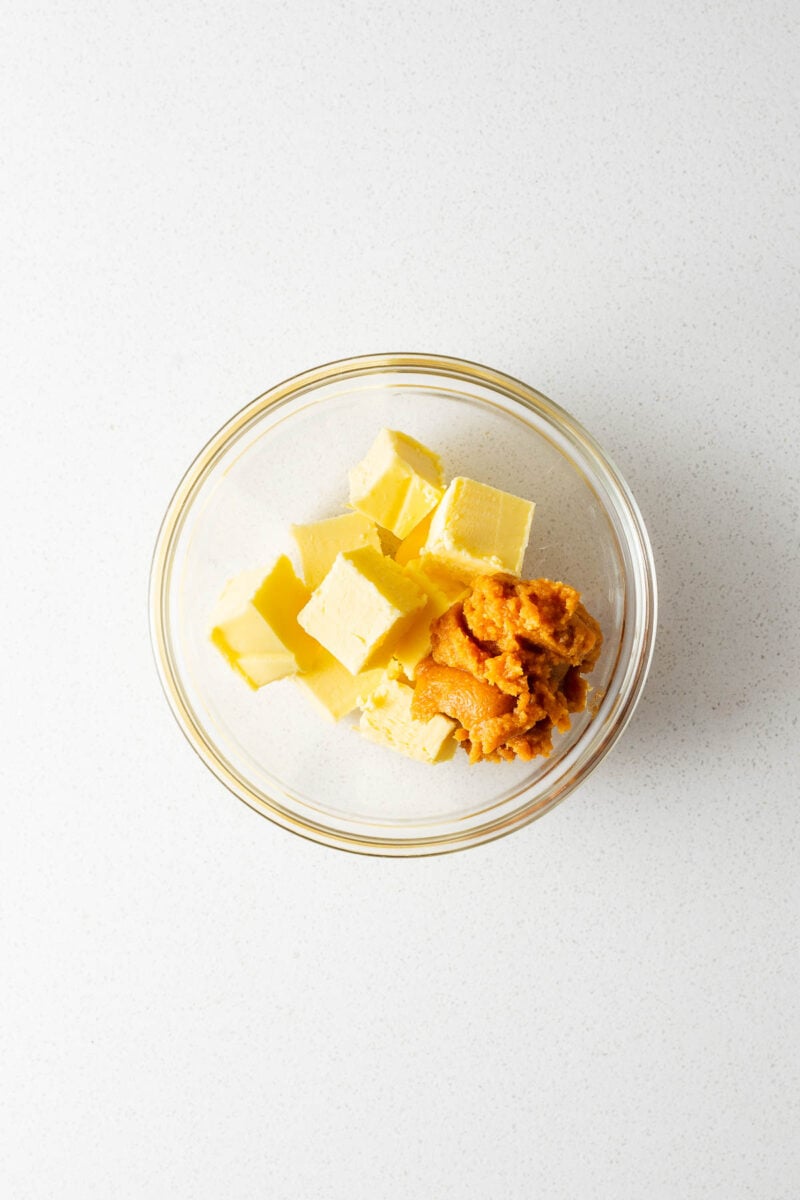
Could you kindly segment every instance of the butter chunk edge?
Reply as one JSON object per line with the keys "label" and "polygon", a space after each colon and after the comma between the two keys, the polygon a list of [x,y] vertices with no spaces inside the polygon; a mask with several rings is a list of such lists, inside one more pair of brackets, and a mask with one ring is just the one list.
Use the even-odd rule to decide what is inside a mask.
{"label": "butter chunk edge", "polygon": [[378,744],[421,762],[432,764],[450,757],[456,748],[452,735],[457,723],[439,713],[425,722],[412,716],[413,686],[396,679],[388,679],[376,687],[364,703],[358,728],[361,735]]}
{"label": "butter chunk edge", "polygon": [[231,667],[244,678],[250,687],[256,689],[296,671],[298,664],[293,651],[282,639],[272,623],[259,611],[254,602],[259,590],[271,572],[251,568],[228,580],[215,606],[210,634],[210,640],[226,659]]}
{"label": "butter chunk edge", "polygon": [[364,458],[349,472],[350,502],[353,508],[371,518],[400,539],[404,539],[438,503],[443,493],[442,468],[439,456],[408,435],[393,430],[383,429],[378,434]]}
{"label": "butter chunk edge", "polygon": [[382,550],[377,526],[372,519],[360,512],[350,512],[315,522],[291,526],[291,531],[299,552],[304,583],[312,591],[317,588],[329,571],[338,553],[369,546]]}
{"label": "butter chunk edge", "polygon": [[340,553],[327,575],[298,616],[300,625],[354,675],[369,665],[379,651],[385,647],[387,654],[392,638],[400,636],[406,624],[426,603],[425,592],[405,575],[401,567],[371,547]]}
{"label": "butter chunk edge", "polygon": [[507,573],[518,577],[521,571],[535,509],[533,502],[460,475],[452,480],[434,514],[427,540],[421,556],[434,558],[465,579],[476,574]]}
{"label": "butter chunk edge", "polygon": [[382,668],[375,668],[352,674],[331,654],[323,650],[320,660],[312,671],[294,676],[294,682],[314,704],[315,708],[328,720],[339,721],[357,708],[360,701],[366,699],[371,693],[386,677],[386,671]]}

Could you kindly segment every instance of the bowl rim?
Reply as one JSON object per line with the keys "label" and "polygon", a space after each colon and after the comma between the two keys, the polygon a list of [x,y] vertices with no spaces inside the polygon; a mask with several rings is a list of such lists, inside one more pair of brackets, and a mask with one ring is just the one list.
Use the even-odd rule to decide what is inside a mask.
{"label": "bowl rim", "polygon": [[[279,826],[316,843],[354,853],[385,857],[420,857],[466,849],[507,836],[549,812],[582,783],[616,743],[629,722],[642,693],[652,659],[657,625],[657,586],[653,551],[640,510],[620,471],[590,433],[571,414],[530,385],[506,373],[463,358],[416,352],[394,352],[353,356],[328,362],[287,378],[266,390],[228,419],[200,450],[176,486],[159,528],[152,558],[149,582],[149,618],[152,650],[161,685],[178,726],[204,764],[225,787],[250,807]],[[642,613],[637,623],[640,634],[634,646],[632,664],[614,721],[592,735],[593,722],[589,723],[576,744],[596,738],[592,751],[558,783],[553,794],[523,803],[512,813],[493,818],[464,832],[398,838],[347,833],[294,815],[273,799],[248,789],[245,781],[229,769],[199,727],[185,701],[171,655],[166,630],[166,612],[171,561],[193,497],[227,444],[256,416],[302,390],[339,379],[395,370],[414,370],[482,384],[552,420],[595,461],[625,508],[631,550],[642,568]]]}

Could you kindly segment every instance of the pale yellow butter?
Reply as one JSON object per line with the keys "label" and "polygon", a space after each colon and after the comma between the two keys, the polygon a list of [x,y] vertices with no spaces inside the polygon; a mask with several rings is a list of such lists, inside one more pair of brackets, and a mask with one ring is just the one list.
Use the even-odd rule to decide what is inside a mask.
{"label": "pale yellow butter", "polygon": [[434,514],[422,556],[431,556],[466,580],[476,574],[506,573],[519,576],[523,563],[535,507],[533,503],[482,483],[463,477],[456,477],[451,482]]}
{"label": "pale yellow butter", "polygon": [[399,680],[386,679],[365,700],[359,726],[360,732],[370,740],[410,757],[429,764],[445,758],[455,750],[455,744],[451,736],[456,723],[439,713],[427,721],[415,719],[412,714],[413,687]]}
{"label": "pale yellow butter", "polygon": [[412,438],[400,432],[385,429],[380,431],[364,459],[349,472],[351,506],[403,540],[438,503],[443,491],[441,463],[437,455]]}
{"label": "pale yellow butter", "polygon": [[308,601],[310,593],[296,576],[289,560],[284,556],[279,558],[267,574],[260,570],[246,571],[228,582],[217,604],[212,619],[211,640],[252,687],[257,688],[313,664],[321,649],[297,623],[297,613]]}
{"label": "pale yellow butter", "polygon": [[321,656],[316,666],[309,672],[295,676],[296,683],[315,703],[324,715],[338,721],[356,708],[360,700],[368,696],[386,677],[386,671],[381,667],[352,674],[330,653],[321,649]]}
{"label": "pale yellow butter", "polygon": [[297,669],[296,661],[291,653],[285,650],[281,652],[242,655],[237,658],[232,658],[223,650],[231,665],[255,689],[288,675],[292,675]]}
{"label": "pale yellow butter", "polygon": [[253,688],[257,688],[297,670],[297,665],[293,654],[255,607],[253,600],[264,578],[263,570],[250,570],[228,581],[217,603],[212,619],[211,639],[233,668],[239,672]]}
{"label": "pale yellow butter", "polygon": [[414,617],[410,626],[395,643],[392,654],[408,676],[412,678],[415,667],[431,651],[430,627],[432,622],[446,611],[449,607],[467,594],[468,588],[459,580],[442,568],[435,560],[414,558],[404,566],[405,573],[425,592],[427,599],[426,606]]}
{"label": "pale yellow butter", "polygon": [[284,555],[279,558],[261,584],[253,599],[255,608],[294,655],[300,671],[310,670],[318,659],[320,648],[317,642],[298,624],[298,614],[310,600],[311,592],[297,576],[289,559]]}
{"label": "pale yellow butter", "polygon": [[430,557],[417,557],[404,564],[404,573],[421,587],[443,610],[465,596],[469,590],[468,586],[445,565]]}
{"label": "pale yellow butter", "polygon": [[400,636],[412,616],[426,604],[426,595],[393,560],[386,558],[371,546],[340,553],[325,578],[298,617],[300,625],[354,675],[367,666],[380,649],[389,650],[393,638]]}
{"label": "pale yellow butter", "polygon": [[291,526],[292,533],[299,550],[305,584],[312,590],[318,587],[330,569],[338,553],[368,546],[382,550],[377,527],[371,519],[359,512],[352,512],[313,523]]}

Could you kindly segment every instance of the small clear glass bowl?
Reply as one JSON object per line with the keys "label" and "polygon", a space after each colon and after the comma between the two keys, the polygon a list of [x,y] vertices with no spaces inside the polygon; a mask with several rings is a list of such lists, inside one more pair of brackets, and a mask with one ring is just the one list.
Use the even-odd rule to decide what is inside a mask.
{"label": "small clear glass bowl", "polygon": [[[647,674],[656,629],[656,583],[651,549],[639,510],[620,474],[592,438],[571,416],[531,387],[492,369],[457,359],[421,354],[387,354],[348,359],[311,370],[270,389],[231,419],[199,454],[174,493],[158,536],[151,575],[150,615],[155,657],[165,693],[182,730],[207,766],[234,794],[281,826],[321,843],[355,852],[402,856],[438,853],[469,847],[514,831],[550,810],[586,778],[617,739],[634,709]],[[381,427],[403,430],[441,454],[447,477],[464,474],[537,502],[523,575],[563,580],[577,587],[605,633],[602,656],[592,675],[589,710],[574,717],[569,732],[555,737],[552,755],[531,762],[469,764],[465,753],[435,767],[403,758],[357,735],[352,718],[328,724],[293,680],[285,679],[253,692],[235,675],[209,640],[209,616],[225,579],[248,567],[267,565],[278,552],[294,553],[288,527],[343,512],[347,502],[347,472],[364,454]]]}

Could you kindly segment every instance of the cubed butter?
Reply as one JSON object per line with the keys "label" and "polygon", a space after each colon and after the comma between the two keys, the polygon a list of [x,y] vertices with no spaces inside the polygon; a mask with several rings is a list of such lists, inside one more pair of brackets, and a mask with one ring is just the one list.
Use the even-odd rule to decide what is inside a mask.
{"label": "cubed butter", "polygon": [[456,477],[451,482],[434,514],[423,554],[429,555],[466,580],[476,574],[506,573],[520,576],[535,506],[532,502],[465,477]]}
{"label": "cubed butter", "polygon": [[321,656],[313,669],[295,677],[296,683],[312,700],[324,715],[338,721],[356,708],[360,699],[367,697],[388,676],[384,668],[376,668],[352,674],[331,654],[321,649]]}
{"label": "cubed butter", "polygon": [[377,527],[371,519],[359,512],[353,512],[312,523],[292,526],[292,533],[297,544],[301,559],[304,582],[312,590],[318,587],[330,569],[338,553],[369,546],[382,550]]}
{"label": "cubed butter", "polygon": [[445,612],[448,608],[466,595],[468,589],[462,582],[449,573],[434,560],[414,558],[404,566],[405,573],[425,592],[427,599],[426,606],[414,617],[410,626],[395,643],[392,652],[393,656],[408,676],[412,678],[415,667],[429,652],[431,647],[430,628],[433,621]]}
{"label": "cubed butter", "polygon": [[447,757],[455,750],[455,743],[451,735],[456,723],[443,715],[438,714],[426,721],[413,717],[411,711],[413,687],[399,680],[386,679],[365,700],[359,725],[360,732],[370,740],[423,762],[432,763]]}
{"label": "cubed butter", "polygon": [[255,608],[294,655],[300,672],[312,669],[319,655],[320,646],[298,623],[298,615],[310,598],[311,592],[298,577],[289,559],[284,555],[279,558],[261,584],[253,599]]}
{"label": "cubed butter", "polygon": [[243,655],[237,658],[229,657],[229,661],[236,671],[243,676],[250,686],[256,689],[285,676],[293,674],[297,668],[296,661],[291,653],[285,650],[279,652]]}
{"label": "cubed butter", "polygon": [[340,553],[325,578],[298,617],[300,625],[354,675],[370,664],[379,650],[388,650],[393,639],[400,636],[415,613],[424,607],[427,595],[393,560],[385,557],[372,547]]}
{"label": "cubed butter", "polygon": [[228,581],[216,605],[212,619],[211,639],[233,668],[238,671],[253,688],[257,688],[291,673],[297,669],[297,664],[293,653],[255,607],[254,599],[264,579],[262,570],[249,570]]}
{"label": "cubed butter", "polygon": [[417,557],[404,564],[404,573],[422,588],[428,596],[441,606],[443,611],[468,593],[469,589],[465,582],[436,559]]}
{"label": "cubed butter", "polygon": [[443,491],[441,463],[437,455],[412,438],[396,431],[384,429],[378,435],[364,459],[349,472],[351,506],[403,540],[438,503]]}
{"label": "cubed butter", "polygon": [[218,602],[212,620],[211,640],[254,689],[312,665],[322,650],[297,623],[297,613],[308,601],[310,593],[296,576],[289,560],[283,555],[266,575],[260,570],[246,571],[228,582]]}

